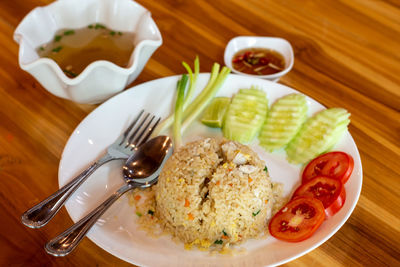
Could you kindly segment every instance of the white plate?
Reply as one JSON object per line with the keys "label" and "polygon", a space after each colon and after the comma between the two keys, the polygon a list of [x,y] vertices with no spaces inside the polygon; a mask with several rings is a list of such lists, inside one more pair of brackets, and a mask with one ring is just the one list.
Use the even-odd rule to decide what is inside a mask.
{"label": "white plate", "polygon": [[[110,208],[88,234],[89,238],[99,246],[110,253],[128,262],[142,266],[259,266],[282,264],[298,257],[319,246],[333,235],[345,222],[352,212],[358,200],[362,184],[362,168],[359,153],[351,135],[347,132],[335,149],[346,152],[354,158],[355,165],[352,176],[345,186],[347,194],[345,205],[336,215],[324,222],[312,237],[300,243],[289,243],[277,240],[270,236],[262,239],[250,240],[241,246],[248,252],[236,256],[214,255],[196,250],[186,251],[182,244],[173,242],[169,236],[164,236],[159,239],[148,237],[145,232],[138,230],[134,208],[129,205],[125,195]],[[63,186],[104,152],[107,146],[113,142],[139,111],[143,109],[165,118],[172,109],[176,84],[179,76],[173,76],[152,81],[136,86],[116,96],[104,103],[87,116],[74,131],[67,143],[60,162],[59,175],[59,185]],[[79,189],[65,205],[74,223],[104,200],[123,184],[121,170],[122,162],[111,162],[97,170]],[[287,163],[284,152],[266,153],[254,143],[252,147],[267,164],[272,180],[284,183],[284,194],[289,195],[300,183],[301,167]],[[258,86],[266,91],[270,103],[283,96],[297,91],[283,85],[256,78],[247,77],[231,74],[219,92],[220,96],[230,96],[242,88],[248,88],[253,85]],[[185,142],[202,137],[222,135],[219,130],[207,128],[196,121],[184,136]],[[323,106],[311,98],[307,98],[311,114],[323,109]],[[198,89],[203,88],[208,80],[210,74],[200,74],[199,78]]]}

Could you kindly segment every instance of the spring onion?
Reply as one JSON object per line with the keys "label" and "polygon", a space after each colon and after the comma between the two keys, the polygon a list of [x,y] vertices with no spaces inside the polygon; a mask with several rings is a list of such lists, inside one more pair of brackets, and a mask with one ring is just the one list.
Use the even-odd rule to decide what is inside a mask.
{"label": "spring onion", "polygon": [[258,212],[253,212],[252,214],[254,217],[258,215],[259,214],[261,210],[256,211]]}
{"label": "spring onion", "polygon": [[103,25],[99,23],[96,23],[94,27],[96,29],[100,29],[98,28],[102,29],[104,29],[107,28]]}
{"label": "spring onion", "polygon": [[68,31],[64,31],[64,35],[71,35],[75,33],[75,31],[73,30],[66,30]]}
{"label": "spring onion", "polygon": [[62,36],[58,35],[57,34],[54,38],[55,43],[56,42],[59,42],[62,38]]}
{"label": "spring onion", "polygon": [[176,150],[180,146],[182,141],[181,138],[181,130],[183,110],[183,105],[185,93],[186,86],[188,81],[188,75],[184,74],[181,79],[178,83],[178,89],[176,102],[174,115],[173,130],[173,135],[174,143]]}
{"label": "spring onion", "polygon": [[[183,108],[185,113],[185,111],[187,107],[190,102],[190,97],[191,99],[197,80],[197,79],[199,72],[199,61],[197,55],[194,64],[194,69],[195,71],[194,76],[191,69],[189,65],[185,62],[182,63],[186,70],[188,71],[190,83],[190,86],[185,97]],[[173,124],[174,117],[172,113],[171,115],[162,121],[154,131],[152,135],[152,137],[159,135]]]}
{"label": "spring onion", "polygon": [[[230,69],[224,66],[221,72],[219,72],[220,66],[218,63],[214,63],[209,80],[206,86],[194,100],[189,104],[189,98],[186,97],[188,105],[184,106],[183,115],[184,121],[180,133],[183,133],[186,129],[194,120],[206,107],[214,96],[225,80],[230,72]],[[153,132],[152,137],[159,135],[166,130],[173,124],[174,120],[174,113],[167,118],[162,121],[156,128]],[[198,71],[197,63],[195,61],[195,73],[193,77],[193,83],[195,83],[196,75]],[[187,96],[190,94],[188,92]]]}
{"label": "spring onion", "polygon": [[57,47],[53,49],[52,48],[52,52],[56,52],[55,53],[59,52],[62,48],[62,46],[59,46]]}
{"label": "spring onion", "polygon": [[264,168],[264,170],[268,175],[268,169],[266,165]]}
{"label": "spring onion", "polygon": [[187,91],[184,102],[183,107],[185,110],[186,108],[190,102],[193,95],[194,90],[197,84],[197,80],[199,72],[199,58],[197,55],[194,62],[194,74],[192,71],[190,67],[186,62],[182,62],[182,64],[188,73],[189,77],[190,85]]}
{"label": "spring onion", "polygon": [[[188,127],[201,113],[208,105],[217,92],[221,87],[225,81],[227,77],[230,72],[230,69],[224,66],[213,83],[211,84],[209,88],[204,88],[201,94],[190,104],[185,112],[185,117],[184,121],[182,125],[182,132],[184,132]],[[203,91],[206,93],[202,96]]]}

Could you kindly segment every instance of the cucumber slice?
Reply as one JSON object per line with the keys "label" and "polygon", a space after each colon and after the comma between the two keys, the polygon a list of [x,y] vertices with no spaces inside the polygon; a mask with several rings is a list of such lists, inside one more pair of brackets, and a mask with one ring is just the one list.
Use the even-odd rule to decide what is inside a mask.
{"label": "cucumber slice", "polygon": [[265,96],[265,92],[260,89],[256,88],[257,87],[253,87],[249,89],[240,89],[238,94],[241,95],[255,95],[253,96],[264,98]]}
{"label": "cucumber slice", "polygon": [[265,92],[258,89],[253,88],[249,89],[242,89],[233,97],[226,113],[222,129],[225,138],[243,143],[247,143],[254,139],[254,138],[259,132],[264,122],[268,107],[268,101]]}
{"label": "cucumber slice", "polygon": [[229,105],[231,99],[228,97],[215,97],[205,111],[201,120],[202,123],[210,127],[219,128],[221,128],[226,111]]}
{"label": "cucumber slice", "polygon": [[350,114],[344,108],[332,108],[321,111],[307,120],[303,125],[298,133],[286,147],[287,158],[289,162],[297,164],[300,163],[305,163],[332,148],[339,140],[347,129],[347,127],[350,122],[349,118]]}
{"label": "cucumber slice", "polygon": [[276,102],[272,106],[268,113],[266,120],[261,130],[259,137],[260,144],[265,150],[270,152],[280,148],[288,144],[290,141],[296,134],[307,117],[307,112],[308,108],[305,96],[298,94],[290,94],[281,98]]}

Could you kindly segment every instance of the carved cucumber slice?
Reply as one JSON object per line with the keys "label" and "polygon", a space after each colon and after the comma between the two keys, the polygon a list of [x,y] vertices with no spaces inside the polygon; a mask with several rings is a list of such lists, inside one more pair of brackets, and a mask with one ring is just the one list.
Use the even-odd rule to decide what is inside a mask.
{"label": "carved cucumber slice", "polygon": [[268,107],[268,101],[264,91],[253,88],[249,89],[241,89],[232,99],[231,103],[228,108],[222,128],[224,137],[228,139],[244,143],[252,141],[259,132],[265,120]]}
{"label": "carved cucumber slice", "polygon": [[268,112],[266,120],[258,137],[260,144],[265,150],[270,152],[280,148],[288,144],[290,141],[296,134],[307,117],[307,112],[308,108],[305,95],[291,94],[283,97],[273,104]]}
{"label": "carved cucumber slice", "polygon": [[332,108],[321,111],[307,120],[300,129],[298,133],[286,147],[287,157],[288,161],[296,164],[301,163],[305,163],[332,148],[339,140],[345,132],[350,121],[349,116],[351,115],[344,108]]}

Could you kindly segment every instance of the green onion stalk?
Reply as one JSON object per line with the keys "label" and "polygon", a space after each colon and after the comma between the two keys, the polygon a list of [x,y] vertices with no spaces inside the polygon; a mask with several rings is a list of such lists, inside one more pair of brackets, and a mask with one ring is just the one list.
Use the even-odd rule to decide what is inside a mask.
{"label": "green onion stalk", "polygon": [[174,114],[173,131],[173,137],[174,141],[175,149],[179,148],[182,142],[181,139],[181,128],[183,111],[183,107],[185,92],[186,87],[188,80],[188,76],[185,74],[183,74],[181,79],[178,83],[177,88],[178,86],[177,96]]}
{"label": "green onion stalk", "polygon": [[185,117],[184,121],[182,125],[182,132],[184,132],[190,125],[204,110],[218,91],[222,86],[231,70],[224,66],[221,71],[210,86],[211,87],[203,89],[202,93],[205,92],[204,96],[200,94],[191,104],[185,112]]}
{"label": "green onion stalk", "polygon": [[182,62],[182,64],[186,70],[188,72],[189,76],[190,85],[187,91],[184,102],[183,107],[184,111],[186,109],[190,102],[192,97],[193,97],[193,93],[197,84],[197,81],[199,73],[199,67],[200,69],[199,62],[199,58],[197,55],[194,62],[194,75],[190,67],[186,62]]}
{"label": "green onion stalk", "polygon": [[[186,62],[182,62],[183,67],[184,66],[188,73],[190,82],[190,85],[187,91],[184,101],[183,106],[183,110],[186,110],[187,106],[188,106],[193,95],[194,89],[196,87],[198,75],[199,75],[199,59],[197,55],[194,62],[194,75],[189,65]],[[150,137],[154,137],[159,135],[173,124],[174,118],[174,113],[168,117],[161,122],[156,128]]]}
{"label": "green onion stalk", "polygon": [[[182,64],[188,72],[189,78],[191,82],[185,97],[182,101],[182,95],[179,97],[180,90],[178,90],[178,95],[174,113],[164,120],[153,132],[152,137],[159,135],[174,123],[173,134],[178,136],[178,140],[181,140],[181,135],[189,126],[201,113],[205,109],[217,92],[222,86],[230,72],[229,68],[225,67],[219,72],[221,66],[217,63],[213,64],[209,80],[206,86],[192,102],[189,101],[192,97],[194,89],[196,85],[199,72],[199,62],[197,56],[194,65],[194,75],[187,63],[183,62]],[[175,122],[176,115],[180,116],[176,125]],[[183,102],[184,103],[178,103],[178,99]]]}

